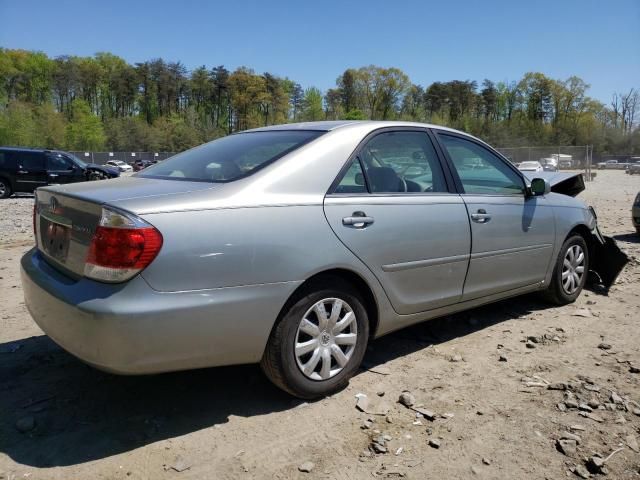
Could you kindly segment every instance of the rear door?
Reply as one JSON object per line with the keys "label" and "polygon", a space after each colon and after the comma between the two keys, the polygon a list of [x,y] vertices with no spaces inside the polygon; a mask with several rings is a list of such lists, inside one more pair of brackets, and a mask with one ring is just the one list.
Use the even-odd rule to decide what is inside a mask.
{"label": "rear door", "polygon": [[365,139],[349,162],[325,199],[325,213],[331,227],[340,240],[376,275],[397,312],[403,314],[415,313],[455,303],[460,299],[468,263],[470,248],[470,229],[465,206],[460,196],[451,192],[453,186],[451,178],[441,164],[429,134],[423,129],[382,129]]}
{"label": "rear door", "polygon": [[47,185],[47,177],[45,157],[44,152],[39,152],[17,151],[12,153],[15,157],[17,166],[15,186],[17,191],[22,192],[31,192],[41,186]]}
{"label": "rear door", "polygon": [[[550,264],[555,236],[554,211],[543,196],[527,196],[525,179],[515,168],[484,145],[468,137],[439,131],[438,138],[446,153],[468,211],[471,228],[472,245],[470,262],[462,300],[468,300],[538,283],[544,279]],[[475,169],[467,168],[474,163]]]}

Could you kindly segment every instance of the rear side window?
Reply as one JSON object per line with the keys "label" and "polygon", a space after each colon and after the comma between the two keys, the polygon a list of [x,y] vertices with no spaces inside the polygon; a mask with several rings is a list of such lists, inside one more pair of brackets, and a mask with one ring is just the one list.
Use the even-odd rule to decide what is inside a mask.
{"label": "rear side window", "polygon": [[13,161],[13,156],[9,153],[0,151],[0,169],[11,169],[15,168],[15,161]]}
{"label": "rear side window", "polygon": [[265,131],[261,132],[251,132],[233,135],[216,140],[174,156],[162,162],[147,168],[136,175],[143,177],[161,178],[194,181],[229,182],[246,176],[289,153],[323,134],[321,131]]}
{"label": "rear side window", "polygon": [[45,158],[43,153],[31,152],[21,152],[17,154],[17,161],[18,167],[24,170],[29,171],[40,171],[45,170]]}

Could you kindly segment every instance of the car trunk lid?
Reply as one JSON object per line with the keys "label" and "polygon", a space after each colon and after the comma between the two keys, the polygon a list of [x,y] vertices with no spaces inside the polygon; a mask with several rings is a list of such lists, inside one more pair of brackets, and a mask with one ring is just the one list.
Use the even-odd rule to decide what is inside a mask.
{"label": "car trunk lid", "polygon": [[171,195],[179,197],[185,194],[220,187],[219,183],[191,182],[130,177],[103,181],[87,182],[41,188],[37,190],[34,224],[37,248],[50,264],[73,278],[78,278],[84,275],[85,265],[93,236],[102,216],[103,206],[112,206],[134,213],[125,204],[145,199],[150,200]]}

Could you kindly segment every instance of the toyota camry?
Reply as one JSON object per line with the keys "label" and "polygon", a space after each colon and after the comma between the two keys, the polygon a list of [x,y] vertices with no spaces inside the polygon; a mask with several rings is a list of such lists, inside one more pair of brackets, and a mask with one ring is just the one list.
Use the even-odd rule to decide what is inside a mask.
{"label": "toyota camry", "polygon": [[581,175],[537,172],[529,179],[498,152],[479,139],[448,128],[417,123],[340,121],[281,125],[234,134],[186,151],[128,177],[110,181],[44,187],[37,190],[34,211],[36,246],[21,259],[26,306],[41,329],[66,350],[97,368],[124,374],[141,374],[234,364],[260,363],[266,375],[279,387],[301,398],[316,398],[343,388],[360,366],[368,341],[414,323],[525,293],[538,292],[555,305],[573,302],[579,295],[607,240],[598,231],[595,212],[574,196],[585,188]]}

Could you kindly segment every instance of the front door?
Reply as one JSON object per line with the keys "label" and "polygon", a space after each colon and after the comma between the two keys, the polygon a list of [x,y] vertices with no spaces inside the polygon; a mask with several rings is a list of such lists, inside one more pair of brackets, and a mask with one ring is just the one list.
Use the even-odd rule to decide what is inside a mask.
{"label": "front door", "polygon": [[49,152],[47,155],[47,173],[49,184],[61,184],[72,183],[86,179],[83,169],[78,166],[74,161],[67,156],[59,152]]}
{"label": "front door", "polygon": [[553,210],[543,196],[537,197],[527,195],[524,178],[515,168],[480,143],[460,136],[439,132],[438,137],[450,159],[454,172],[459,178],[463,192],[462,197],[467,208],[471,227],[472,245],[469,269],[464,287],[463,301],[538,283],[544,279],[550,266],[555,234]]}
{"label": "front door", "polygon": [[376,276],[385,290],[395,310],[401,314],[411,314],[455,303],[460,300],[470,253],[470,229],[465,206],[460,196],[450,191],[444,172],[429,136],[424,130],[405,131],[385,130],[369,138],[359,150],[335,187],[325,198],[325,214],[335,234]]}

